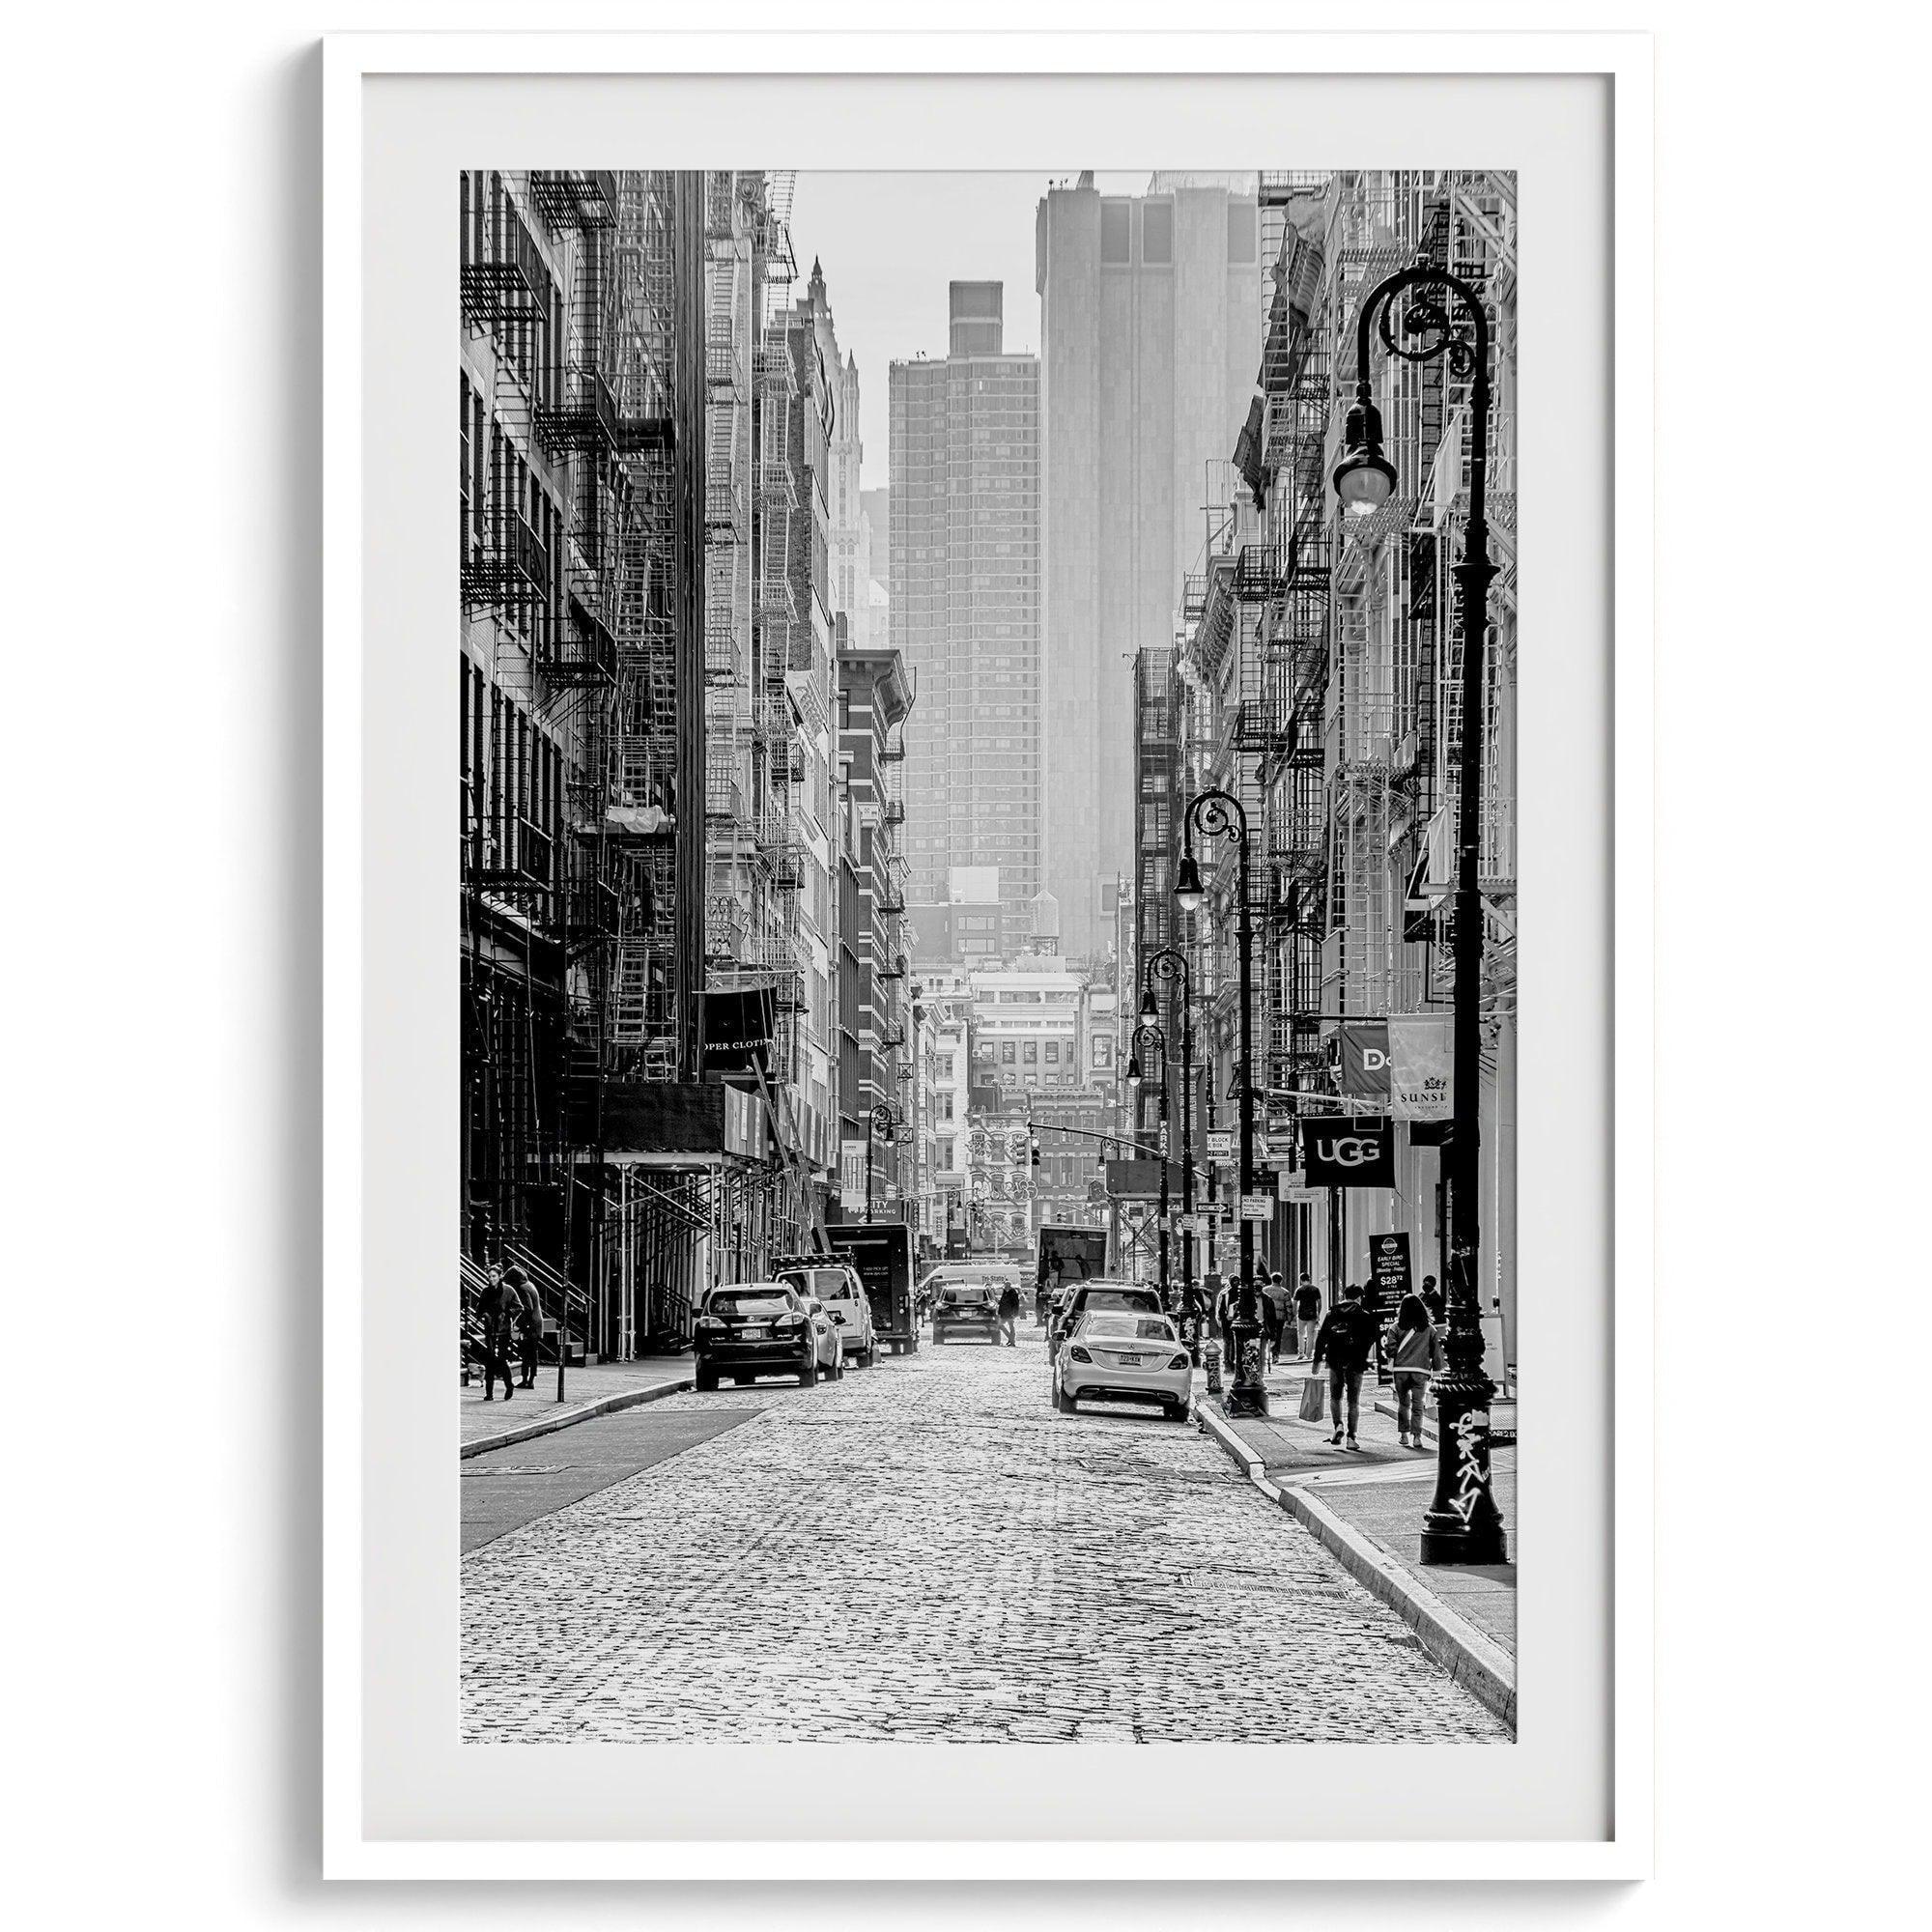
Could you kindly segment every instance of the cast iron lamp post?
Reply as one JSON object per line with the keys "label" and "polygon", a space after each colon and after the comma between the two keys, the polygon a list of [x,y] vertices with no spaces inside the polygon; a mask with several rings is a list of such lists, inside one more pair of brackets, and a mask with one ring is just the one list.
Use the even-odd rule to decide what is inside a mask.
{"label": "cast iron lamp post", "polygon": [[867,1118],[867,1148],[866,1222],[869,1225],[873,1219],[873,1149],[875,1136],[889,1145],[893,1144],[898,1120],[891,1104],[882,1100],[870,1109]]}
{"label": "cast iron lamp post", "polygon": [[1133,1030],[1126,1079],[1130,1088],[1137,1090],[1143,1078],[1139,1054],[1143,1041],[1159,1054],[1161,1070],[1158,1114],[1161,1124],[1158,1146],[1161,1166],[1159,1207],[1158,1246],[1159,1284],[1163,1306],[1168,1304],[1170,1285],[1169,1249],[1169,1183],[1167,1042],[1165,1034],[1157,1024],[1144,1021]]}
{"label": "cast iron lamp post", "polygon": [[1144,963],[1144,989],[1140,1011],[1142,1019],[1157,1019],[1159,1009],[1151,980],[1178,983],[1180,1008],[1181,1176],[1183,1227],[1181,1240],[1182,1273],[1181,1313],[1191,1308],[1195,1283],[1193,1139],[1192,1132],[1193,1097],[1190,980],[1187,957],[1177,948],[1169,946],[1152,952]]}
{"label": "cast iron lamp post", "polygon": [[[1450,1196],[1445,1373],[1434,1385],[1438,1414],[1438,1470],[1435,1497],[1424,1519],[1420,1555],[1425,1565],[1488,1564],[1505,1561],[1505,1533],[1491,1483],[1489,1406],[1495,1388],[1484,1372],[1478,1295],[1478,1179],[1480,1002],[1484,941],[1479,883],[1487,596],[1495,569],[1489,552],[1486,499],[1490,394],[1488,313],[1475,288],[1455,274],[1421,259],[1378,283],[1363,299],[1358,316],[1356,392],[1346,422],[1344,451],[1332,477],[1337,494],[1350,515],[1371,515],[1388,499],[1398,479],[1381,447],[1381,424],[1369,383],[1372,326],[1387,355],[1406,362],[1444,359],[1451,370],[1471,380],[1468,509],[1462,558],[1452,569],[1458,591],[1456,623],[1461,648],[1462,730],[1458,760],[1458,859],[1453,920],[1454,1002],[1452,1126],[1444,1166]],[[1454,298],[1473,340],[1463,338],[1446,303]],[[1392,302],[1407,293],[1398,337]]]}
{"label": "cast iron lamp post", "polygon": [[1223,789],[1209,789],[1191,798],[1182,816],[1184,851],[1176,878],[1175,898],[1179,911],[1192,915],[1202,909],[1207,897],[1193,849],[1194,835],[1230,838],[1236,844],[1239,1028],[1238,1196],[1240,1208],[1240,1293],[1235,1328],[1236,1365],[1224,1406],[1231,1416],[1264,1417],[1268,1414],[1267,1393],[1262,1372],[1260,1339],[1262,1329],[1254,1273],[1254,1225],[1246,1213],[1247,1197],[1255,1185],[1254,1163],[1252,986],[1253,929],[1249,895],[1249,829],[1247,815],[1238,799]]}

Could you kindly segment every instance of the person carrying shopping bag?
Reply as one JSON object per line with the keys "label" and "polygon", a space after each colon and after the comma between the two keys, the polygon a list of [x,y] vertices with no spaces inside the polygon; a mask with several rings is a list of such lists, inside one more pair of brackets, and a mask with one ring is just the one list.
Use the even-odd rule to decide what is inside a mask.
{"label": "person carrying shopping bag", "polygon": [[1372,1356],[1379,1368],[1383,1349],[1378,1325],[1361,1303],[1361,1288],[1351,1283],[1342,1290],[1342,1298],[1323,1321],[1316,1338],[1310,1369],[1318,1371],[1325,1360],[1328,1366],[1330,1406],[1334,1427],[1331,1443],[1343,1444],[1346,1407],[1347,1447],[1356,1449],[1361,1380]]}
{"label": "person carrying shopping bag", "polygon": [[1422,1433],[1424,1408],[1431,1380],[1445,1365],[1441,1339],[1420,1295],[1413,1293],[1405,1296],[1399,1310],[1391,1350],[1398,1416],[1399,1435],[1405,1447],[1424,1448]]}

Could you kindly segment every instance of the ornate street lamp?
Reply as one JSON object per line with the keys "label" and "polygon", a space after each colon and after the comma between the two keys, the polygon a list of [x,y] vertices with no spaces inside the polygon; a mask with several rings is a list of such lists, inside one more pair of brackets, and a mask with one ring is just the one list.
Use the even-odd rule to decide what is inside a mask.
{"label": "ornate street lamp", "polygon": [[875,1136],[889,1145],[894,1143],[898,1119],[889,1102],[880,1101],[870,1109],[867,1118],[866,1223],[870,1224],[873,1219],[873,1151]]}
{"label": "ornate street lamp", "polygon": [[1233,838],[1236,847],[1239,1029],[1237,1192],[1240,1209],[1240,1293],[1235,1325],[1236,1364],[1225,1404],[1229,1415],[1266,1417],[1269,1406],[1260,1359],[1262,1327],[1254,1272],[1254,1223],[1246,1217],[1246,1197],[1254,1188],[1254,1096],[1252,1017],[1253,929],[1249,891],[1249,829],[1246,811],[1234,793],[1212,788],[1191,798],[1182,816],[1184,851],[1176,878],[1175,899],[1181,912],[1199,913],[1207,897],[1193,849],[1193,836]]}
{"label": "ornate street lamp", "polygon": [[1181,1241],[1182,1270],[1181,1313],[1190,1308],[1195,1282],[1193,1137],[1192,1133],[1193,1093],[1190,977],[1187,957],[1177,948],[1169,946],[1152,952],[1144,963],[1144,989],[1141,1010],[1144,1017],[1157,1016],[1158,1009],[1152,983],[1154,979],[1179,987],[1180,1009],[1181,1180],[1183,1228]]}
{"label": "ornate street lamp", "polygon": [[[1479,294],[1468,282],[1424,259],[1381,280],[1363,299],[1358,315],[1356,389],[1332,483],[1350,515],[1371,515],[1393,494],[1397,473],[1381,452],[1381,422],[1370,387],[1371,328],[1389,355],[1407,363],[1443,359],[1454,373],[1470,379],[1469,497],[1463,554],[1452,572],[1458,590],[1456,621],[1461,649],[1462,727],[1458,762],[1458,859],[1453,920],[1454,1006],[1452,1125],[1443,1164],[1449,1187],[1446,1372],[1434,1385],[1438,1414],[1438,1470],[1435,1497],[1425,1517],[1420,1554],[1424,1564],[1486,1564],[1505,1561],[1505,1534],[1491,1484],[1489,1410],[1495,1387],[1485,1374],[1477,1291],[1480,1008],[1484,939],[1479,883],[1487,596],[1495,569],[1489,552],[1486,502],[1490,389],[1489,317]],[[1391,304],[1407,291],[1399,330]],[[1452,320],[1450,298],[1462,313]]]}
{"label": "ornate street lamp", "polygon": [[1158,1147],[1161,1166],[1160,1179],[1158,1251],[1159,1283],[1163,1305],[1167,1304],[1169,1293],[1169,1200],[1167,1126],[1168,1098],[1166,1036],[1157,1024],[1144,1021],[1133,1030],[1128,1076],[1130,1085],[1138,1087],[1141,1079],[1139,1054],[1142,1041],[1146,1040],[1151,1051],[1159,1052],[1161,1072],[1158,1114],[1161,1129]]}

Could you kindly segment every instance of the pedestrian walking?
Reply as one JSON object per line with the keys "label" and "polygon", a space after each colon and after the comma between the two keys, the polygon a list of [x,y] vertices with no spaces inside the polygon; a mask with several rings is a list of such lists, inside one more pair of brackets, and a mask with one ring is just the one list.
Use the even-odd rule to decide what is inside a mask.
{"label": "pedestrian walking", "polygon": [[1221,1282],[1213,1303],[1213,1321],[1220,1339],[1223,1361],[1233,1367],[1235,1360],[1235,1325],[1238,1310],[1238,1281],[1232,1277],[1227,1278]]}
{"label": "pedestrian walking", "polygon": [[528,1391],[534,1388],[542,1331],[542,1305],[534,1285],[519,1266],[513,1265],[504,1272],[504,1283],[514,1293],[517,1301],[512,1314],[518,1328],[522,1345],[522,1388]]}
{"label": "pedestrian walking", "polygon": [[999,1298],[998,1311],[1003,1335],[1007,1346],[1016,1348],[1016,1322],[1020,1308],[1020,1298],[1016,1287],[1009,1280]]}
{"label": "pedestrian walking", "polygon": [[1263,1307],[1267,1353],[1271,1367],[1279,1365],[1283,1340],[1291,1320],[1289,1293],[1282,1274],[1277,1270],[1268,1276],[1263,1297]]}
{"label": "pedestrian walking", "polygon": [[1446,1310],[1446,1299],[1434,1275],[1424,1275],[1420,1291],[1420,1296],[1432,1321],[1439,1324],[1444,1321]]}
{"label": "pedestrian walking", "polygon": [[1379,1368],[1383,1351],[1379,1327],[1362,1305],[1361,1288],[1353,1284],[1344,1286],[1341,1301],[1326,1315],[1316,1337],[1311,1366],[1318,1371],[1327,1361],[1331,1415],[1334,1427],[1330,1441],[1338,1446],[1344,1442],[1345,1401],[1347,1447],[1356,1449],[1360,1389],[1364,1373],[1372,1356]]}
{"label": "pedestrian walking", "polygon": [[1294,1293],[1293,1306],[1297,1328],[1297,1355],[1304,1360],[1312,1354],[1321,1312],[1321,1294],[1304,1269]]}
{"label": "pedestrian walking", "polygon": [[1423,1449],[1422,1432],[1424,1406],[1432,1378],[1443,1369],[1444,1349],[1420,1293],[1405,1295],[1398,1313],[1391,1354],[1397,1406],[1399,1436],[1404,1445]]}
{"label": "pedestrian walking", "polygon": [[485,1402],[494,1400],[495,1381],[500,1377],[505,1401],[512,1399],[514,1383],[510,1355],[522,1301],[499,1270],[493,1270],[477,1297],[477,1313],[481,1329],[481,1348],[485,1372]]}

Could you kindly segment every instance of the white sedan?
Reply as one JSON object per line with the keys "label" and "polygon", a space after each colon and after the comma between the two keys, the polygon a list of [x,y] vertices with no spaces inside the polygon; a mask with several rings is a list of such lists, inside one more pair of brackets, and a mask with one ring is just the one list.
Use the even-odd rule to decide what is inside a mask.
{"label": "white sedan", "polygon": [[1070,1413],[1081,1399],[1156,1404],[1173,1419],[1186,1421],[1190,1411],[1192,1365],[1171,1319],[1137,1311],[1100,1310],[1085,1316],[1058,1352],[1054,1367],[1053,1400],[1056,1409]]}

